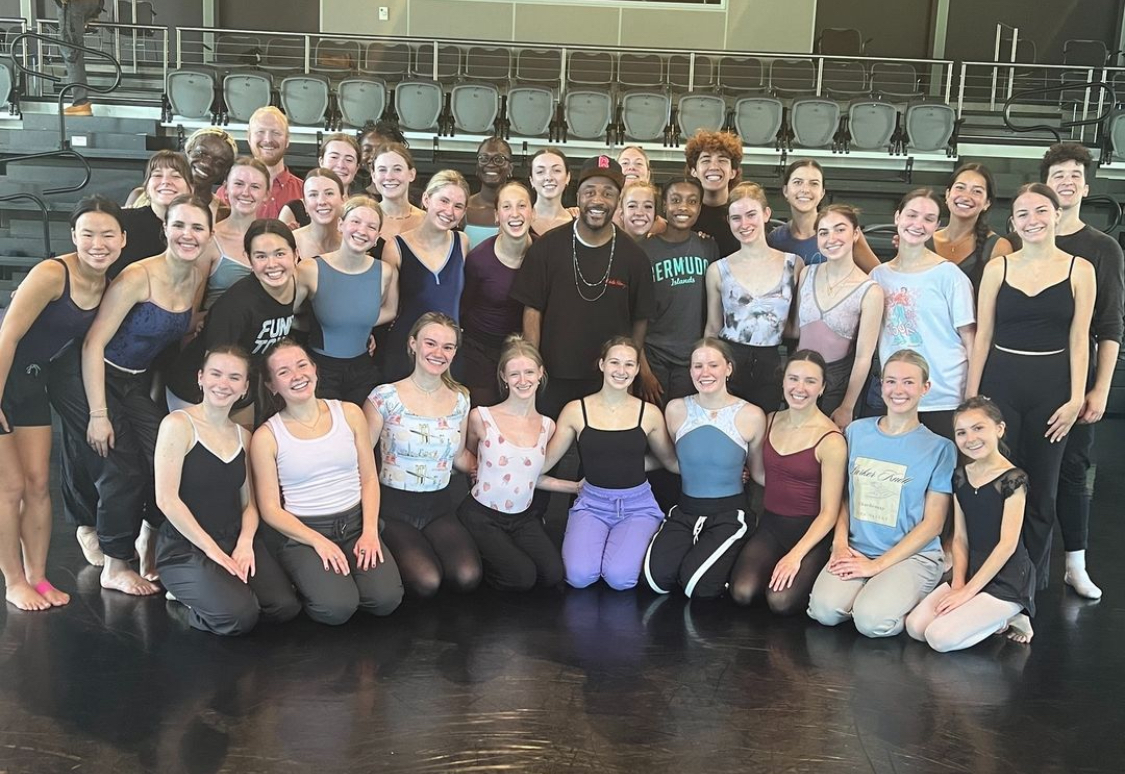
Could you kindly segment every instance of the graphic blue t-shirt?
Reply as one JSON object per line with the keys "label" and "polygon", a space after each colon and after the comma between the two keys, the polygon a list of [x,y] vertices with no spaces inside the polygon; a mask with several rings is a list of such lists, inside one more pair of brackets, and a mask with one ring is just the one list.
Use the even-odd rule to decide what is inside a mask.
{"label": "graphic blue t-shirt", "polygon": [[[850,423],[845,432],[849,450],[848,471],[850,517],[849,528],[851,547],[870,558],[877,558],[899,543],[923,518],[926,492],[931,491],[952,495],[952,477],[957,456],[953,443],[922,426],[902,435],[888,435],[879,428],[879,418],[867,418]],[[942,550],[937,536],[920,550],[925,552]]]}

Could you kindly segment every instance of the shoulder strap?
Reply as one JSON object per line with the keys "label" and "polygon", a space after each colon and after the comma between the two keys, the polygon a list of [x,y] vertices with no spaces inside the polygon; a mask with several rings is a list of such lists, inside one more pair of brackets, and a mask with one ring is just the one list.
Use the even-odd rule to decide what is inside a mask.
{"label": "shoulder strap", "polygon": [[643,419],[646,407],[646,402],[642,398],[640,401],[640,411],[638,417],[638,422],[637,427],[640,428],[642,427]]}
{"label": "shoulder strap", "polygon": [[1002,283],[1006,282],[1006,278],[1008,265],[1008,257],[1004,255],[1003,260],[1003,268]]}
{"label": "shoulder strap", "polygon": [[[181,414],[187,418],[192,429],[192,446],[196,445],[199,441],[199,434],[194,420],[188,412],[182,409],[178,409],[172,413],[177,413]],[[240,440],[241,438],[241,432],[240,434]]]}
{"label": "shoulder strap", "polygon": [[1068,272],[1068,280],[1071,278],[1076,259],[1076,256],[1072,255],[1071,257],[1070,266]]}
{"label": "shoulder strap", "polygon": [[588,427],[589,425],[584,397],[580,398],[580,403],[583,421],[583,425]]}
{"label": "shoulder strap", "polygon": [[813,446],[813,449],[817,448],[822,441],[826,438],[832,435],[836,434],[843,435],[839,430],[831,430],[824,433],[816,442]]}

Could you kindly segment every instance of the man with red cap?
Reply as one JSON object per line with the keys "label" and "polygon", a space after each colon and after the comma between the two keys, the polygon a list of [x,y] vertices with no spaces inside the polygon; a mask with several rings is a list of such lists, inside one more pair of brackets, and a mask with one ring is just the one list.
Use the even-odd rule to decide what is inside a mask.
{"label": "man with red cap", "polygon": [[613,336],[628,335],[642,348],[653,301],[652,271],[645,253],[626,235],[616,229],[612,220],[625,179],[620,166],[612,157],[601,155],[584,162],[578,177],[578,219],[547,232],[531,246],[513,284],[510,297],[525,305],[523,321],[524,337],[540,348],[548,375],[547,384],[539,400],[542,413],[556,419],[564,404],[600,390],[602,381],[597,365],[602,345]]}

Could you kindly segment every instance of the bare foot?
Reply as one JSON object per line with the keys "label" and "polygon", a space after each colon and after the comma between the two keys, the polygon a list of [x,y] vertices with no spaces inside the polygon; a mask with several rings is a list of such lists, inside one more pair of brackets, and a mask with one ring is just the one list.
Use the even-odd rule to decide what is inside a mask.
{"label": "bare foot", "polygon": [[98,541],[95,527],[85,526],[81,526],[77,528],[76,536],[81,549],[87,562],[92,565],[100,567],[105,565],[105,558]]}
{"label": "bare foot", "polygon": [[129,567],[128,563],[121,560],[107,557],[107,561],[102,571],[100,581],[103,588],[122,592],[129,595],[142,596],[157,594],[159,590],[158,586],[150,582]]}
{"label": "bare foot", "polygon": [[70,600],[70,595],[58,589],[48,580],[44,578],[33,584],[29,577],[28,582],[41,596],[53,606],[64,606],[68,604]]}
{"label": "bare foot", "polygon": [[29,585],[25,582],[6,587],[6,600],[20,610],[31,611],[39,611],[49,609],[52,605]]}
{"label": "bare foot", "polygon": [[155,560],[157,536],[156,530],[146,522],[142,522],[140,534],[135,544],[139,560],[140,575],[149,581],[156,582],[159,578]]}
{"label": "bare foot", "polygon": [[1033,636],[1033,631],[1030,620],[1026,614],[1020,613],[1009,619],[1007,626],[1000,632],[1005,634],[1012,641],[1022,644],[1026,644],[1030,642]]}

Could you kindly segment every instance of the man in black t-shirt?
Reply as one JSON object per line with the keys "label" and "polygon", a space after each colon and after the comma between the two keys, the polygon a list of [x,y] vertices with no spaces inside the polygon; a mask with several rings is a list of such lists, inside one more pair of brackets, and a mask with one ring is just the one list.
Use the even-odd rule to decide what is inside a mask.
{"label": "man in black t-shirt", "polygon": [[625,180],[616,160],[604,155],[587,160],[578,175],[578,218],[569,226],[558,227],[544,235],[530,247],[513,284],[510,297],[524,305],[523,336],[541,349],[549,380],[539,400],[541,412],[555,419],[566,403],[599,390],[602,382],[597,363],[603,343],[616,335],[630,335],[642,348],[653,301],[652,278],[649,262],[642,250],[625,234],[618,232],[611,221]]}
{"label": "man in black t-shirt", "polygon": [[1102,593],[1089,577],[1086,568],[1086,554],[1091,495],[1087,482],[1093,448],[1094,425],[1103,418],[1125,326],[1125,260],[1121,247],[1114,239],[1081,221],[1081,203],[1090,191],[1085,178],[1094,165],[1087,149],[1080,144],[1063,142],[1051,146],[1040,164],[1041,178],[1059,197],[1061,208],[1056,244],[1062,251],[1088,259],[1093,265],[1098,280],[1090,336],[1092,368],[1083,408],[1068,437],[1061,467],[1056,506],[1066,554],[1065,582],[1084,598],[1099,599]]}
{"label": "man in black t-shirt", "polygon": [[716,240],[720,257],[725,257],[739,250],[740,244],[731,231],[727,218],[727,206],[730,192],[741,179],[742,144],[740,137],[734,133],[699,130],[685,146],[686,174],[699,180],[703,189],[703,201],[697,221],[696,230],[706,233]]}

